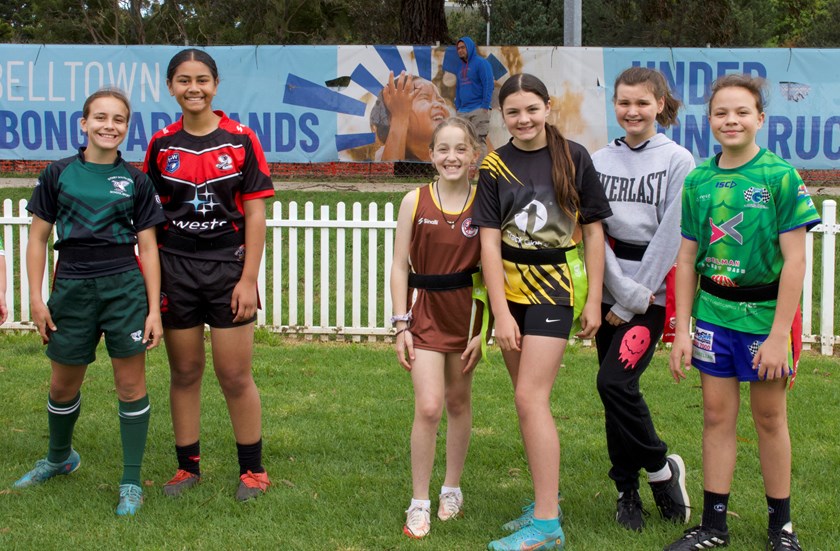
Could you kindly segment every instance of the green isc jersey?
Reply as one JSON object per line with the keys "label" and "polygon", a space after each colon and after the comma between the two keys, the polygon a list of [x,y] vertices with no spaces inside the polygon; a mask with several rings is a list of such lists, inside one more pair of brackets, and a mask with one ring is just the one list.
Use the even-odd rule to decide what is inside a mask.
{"label": "green isc jersey", "polygon": [[[800,176],[791,165],[763,147],[750,162],[736,169],[720,169],[715,158],[709,159],[689,174],[685,181],[682,202],[682,236],[698,243],[695,269],[699,275],[708,277],[720,285],[732,287],[746,287],[773,283],[779,279],[783,264],[778,235],[803,226],[810,228],[821,220]],[[754,303],[728,301],[700,291],[695,299],[693,315],[698,319],[748,333],[767,334],[771,328],[775,312],[776,300]]]}

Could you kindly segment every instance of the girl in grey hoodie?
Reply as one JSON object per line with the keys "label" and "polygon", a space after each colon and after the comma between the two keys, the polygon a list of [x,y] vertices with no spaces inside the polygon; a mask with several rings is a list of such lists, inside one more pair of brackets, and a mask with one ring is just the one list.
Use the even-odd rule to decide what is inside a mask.
{"label": "girl in grey hoodie", "polygon": [[609,474],[618,491],[616,522],[631,530],[642,531],[645,515],[639,492],[639,471],[645,468],[657,508],[665,519],[687,523],[690,512],[685,483],[685,465],[679,455],[667,455],[668,447],[658,436],[639,386],[641,376],[649,364],[663,331],[665,321],[666,277],[675,261],[680,239],[680,196],[685,177],[695,166],[692,155],[665,135],[657,132],[657,123],[667,128],[676,122],[680,102],[672,96],[663,75],[652,69],[633,67],[622,72],[616,80],[613,101],[617,121],[626,134],[595,153],[592,158],[614,215],[603,222],[607,240],[602,311],[603,321],[595,338],[600,365],[596,384],[604,407],[608,453],[612,464]]}

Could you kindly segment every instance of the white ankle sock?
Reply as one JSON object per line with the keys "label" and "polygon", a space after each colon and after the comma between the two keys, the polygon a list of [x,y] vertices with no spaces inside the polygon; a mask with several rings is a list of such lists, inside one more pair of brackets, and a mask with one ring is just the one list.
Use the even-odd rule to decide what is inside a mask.
{"label": "white ankle sock", "polygon": [[416,508],[430,509],[431,504],[430,500],[420,500],[412,498],[409,509]]}
{"label": "white ankle sock", "polygon": [[657,471],[648,473],[648,480],[650,483],[663,482],[669,480],[672,476],[672,472],[670,468],[670,464],[666,461],[665,466],[661,469]]}
{"label": "white ankle sock", "polygon": [[440,495],[443,495],[447,493],[454,493],[459,496],[462,496],[462,493],[460,487],[452,487],[442,486],[440,491]]}

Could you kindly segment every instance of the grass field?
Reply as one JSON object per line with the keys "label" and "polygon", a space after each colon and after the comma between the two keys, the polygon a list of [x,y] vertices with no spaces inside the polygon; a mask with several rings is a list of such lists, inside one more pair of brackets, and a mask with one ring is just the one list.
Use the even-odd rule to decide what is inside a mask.
{"label": "grass field", "polygon": [[[499,526],[516,515],[532,494],[507,375],[498,352],[491,349],[490,362],[480,365],[475,377],[473,438],[462,483],[466,498],[466,517],[446,523],[434,522],[428,539],[410,542],[400,531],[410,496],[409,434],[413,408],[410,380],[386,345],[293,341],[259,331],[253,368],[264,406],[264,462],[275,484],[267,495],[244,505],[233,500],[238,474],[233,437],[223,400],[211,370],[204,384],[202,448],[204,483],[178,501],[163,497],[159,486],[175,472],[175,461],[168,409],[168,370],[162,349],[148,355],[148,380],[153,409],[143,474],[147,502],[136,519],[117,518],[113,513],[121,467],[116,399],[111,371],[103,347],[88,371],[74,443],[83,460],[79,471],[26,491],[9,490],[14,480],[46,453],[47,441],[46,402],[49,366],[35,334],[0,334],[0,386],[6,399],[0,404],[0,549],[203,549],[364,550],[482,550],[490,540],[500,536]],[[643,534],[628,533],[613,523],[615,492],[606,474],[609,467],[604,441],[602,411],[595,387],[596,363],[593,349],[571,345],[553,393],[553,408],[562,444],[561,486],[569,551],[654,550],[679,537],[683,528],[662,522],[654,510]],[[840,413],[840,360],[806,354],[788,405],[794,450],[792,513],[803,545],[808,550],[833,551],[840,547],[840,459],[836,424]],[[701,403],[696,371],[679,386],[670,380],[662,351],[643,378],[643,388],[662,438],[687,461],[689,494],[699,508],[702,492],[700,449]],[[738,459],[729,519],[733,551],[764,549],[766,509],[757,456],[757,444],[745,393],[738,433]],[[440,437],[431,492],[442,483],[444,445]],[[645,507],[654,509],[650,492],[643,487]]]}

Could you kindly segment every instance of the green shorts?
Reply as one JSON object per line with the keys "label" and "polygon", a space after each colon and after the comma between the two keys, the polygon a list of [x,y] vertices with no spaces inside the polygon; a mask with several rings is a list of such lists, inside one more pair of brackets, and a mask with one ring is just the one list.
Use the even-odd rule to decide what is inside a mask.
{"label": "green shorts", "polygon": [[50,333],[46,353],[51,360],[67,365],[88,365],[96,359],[95,351],[101,336],[104,332],[108,355],[113,358],[126,358],[144,352],[147,346],[142,342],[148,308],[144,280],[138,268],[117,274],[87,279],[55,279],[53,289],[48,301],[48,307],[57,331]]}

